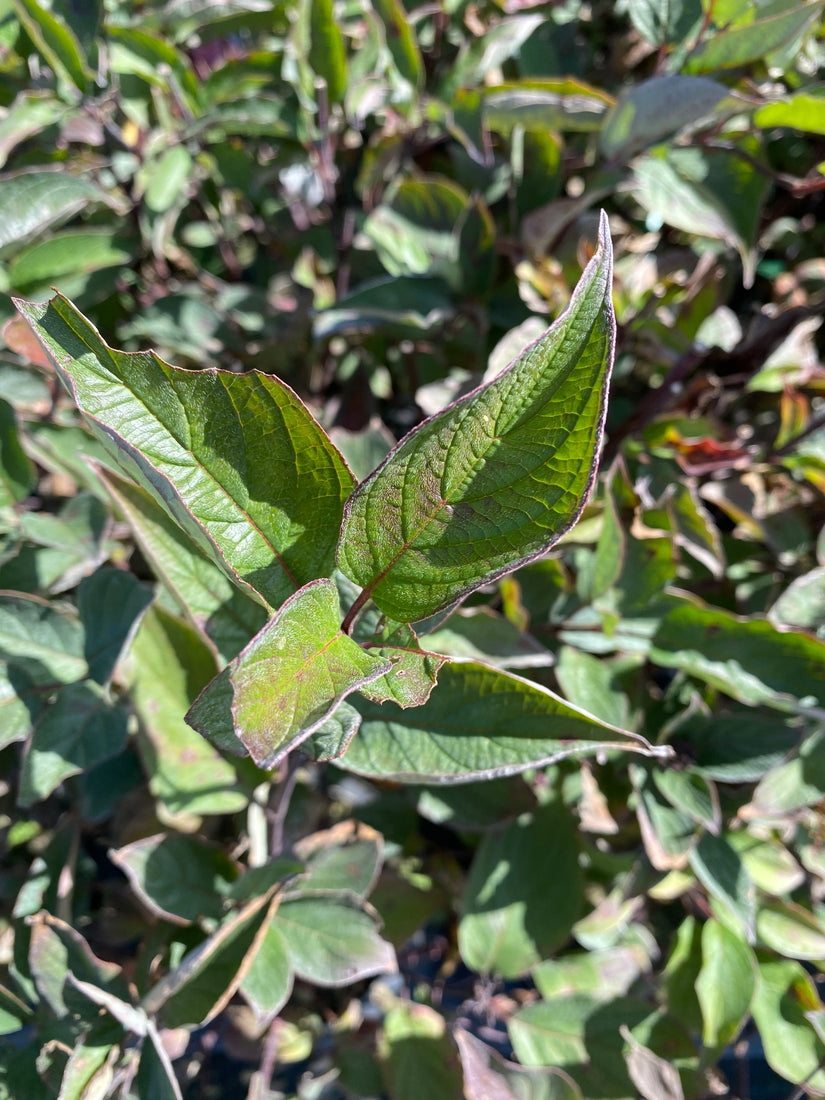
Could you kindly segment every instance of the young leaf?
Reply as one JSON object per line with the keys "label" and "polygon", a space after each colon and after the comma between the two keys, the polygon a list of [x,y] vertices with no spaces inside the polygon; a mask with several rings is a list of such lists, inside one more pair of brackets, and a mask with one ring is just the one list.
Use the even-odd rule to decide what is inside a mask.
{"label": "young leaf", "polygon": [[577,520],[593,485],[606,406],[607,385],[612,364],[615,326],[610,298],[612,254],[606,216],[602,215],[597,252],[587,267],[564,314],[506,370],[492,380],[418,426],[354,492],[347,503],[338,551],[339,568],[365,589],[355,607],[370,598],[389,616],[405,623],[426,617],[493,579],[546,552]]}
{"label": "young leaf", "polygon": [[344,500],[355,481],[337,450],[291,389],[275,377],[254,372],[235,374],[210,368],[190,371],[170,366],[153,354],[128,354],[108,348],[95,328],[61,295],[44,304],[17,302],[18,308],[53,361],[95,434],[135,480],[155,497],[206,554],[218,562],[233,581],[274,608],[306,581],[328,574],[332,566],[333,544]]}
{"label": "young leaf", "polygon": [[[233,693],[231,712],[236,734],[258,765],[271,768],[329,718],[339,703],[351,692],[391,671],[390,661],[370,654],[341,632],[338,593],[330,580],[318,580],[307,585],[287,601],[230,666],[229,678]],[[214,732],[211,721],[205,717],[205,708],[210,708],[210,695],[226,692],[225,678],[219,677],[202,692],[187,715],[188,723],[203,733]]]}

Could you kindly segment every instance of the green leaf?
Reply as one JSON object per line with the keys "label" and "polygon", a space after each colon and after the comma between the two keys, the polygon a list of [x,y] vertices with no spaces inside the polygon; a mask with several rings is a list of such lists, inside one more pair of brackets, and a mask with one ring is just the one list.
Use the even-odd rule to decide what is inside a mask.
{"label": "green leaf", "polygon": [[408,18],[406,10],[399,0],[370,0],[370,6],[382,24],[384,29],[386,44],[395,66],[402,77],[416,89],[421,85],[424,74],[423,64],[413,27]]}
{"label": "green leaf", "polygon": [[748,943],[739,935],[713,919],[704,924],[701,937],[702,963],[696,982],[696,991],[701,1008],[703,1024],[702,1041],[707,1048],[722,1049],[735,1039],[748,1016],[757,978],[756,959]]}
{"label": "green leaf", "polygon": [[350,498],[346,506],[338,553],[340,567],[389,616],[402,622],[424,618],[495,578],[544,553],[576,522],[592,487],[606,406],[606,394],[614,344],[614,322],[610,298],[612,255],[606,217],[602,216],[598,251],[588,265],[567,310],[546,333],[499,376],[414,429]]}
{"label": "green leaf", "polygon": [[114,231],[108,229],[70,229],[60,233],[50,234],[46,239],[28,246],[16,255],[9,268],[9,283],[17,292],[37,294],[58,283],[63,287],[66,279],[81,274],[86,274],[106,268],[121,267],[129,264],[132,254]]}
{"label": "green leaf", "polygon": [[[653,217],[690,234],[721,240],[737,250],[742,258],[744,286],[752,285],[755,272],[755,239],[763,202],[769,186],[765,174],[748,161],[732,153],[695,149],[671,148],[639,157],[633,164],[633,191],[638,201]],[[760,151],[759,141],[742,134],[737,143],[743,152],[756,159]]]}
{"label": "green leaf", "polygon": [[582,1093],[573,1080],[560,1069],[530,1069],[506,1060],[496,1051],[462,1028],[455,1028],[453,1035],[459,1050],[464,1078],[464,1095],[467,1100],[582,1100]]}
{"label": "green leaf", "polygon": [[215,673],[214,655],[193,628],[156,606],[144,617],[131,648],[124,671],[140,721],[138,744],[149,778],[149,788],[170,814],[231,813],[245,808],[249,793],[240,785],[235,767],[184,722],[184,715],[192,700]]}
{"label": "green leaf", "polygon": [[227,885],[237,876],[232,861],[220,850],[181,834],[158,834],[140,839],[110,853],[113,861],[126,874],[137,897],[155,915],[180,924],[193,923],[205,918],[217,920],[223,916],[223,899]]}
{"label": "green leaf", "polygon": [[87,1033],[71,1052],[61,1082],[59,1100],[103,1100],[109,1093],[114,1077],[114,1064],[121,1053],[116,1041],[120,1036],[118,1030],[104,1020],[101,1025]]}
{"label": "green leaf", "polygon": [[565,695],[572,703],[605,722],[623,728],[629,720],[629,700],[615,685],[615,670],[606,660],[597,658],[572,647],[564,646],[560,650],[555,671],[559,683]]}
{"label": "green leaf", "polygon": [[627,997],[604,1005],[585,996],[574,995],[548,1001],[541,1001],[519,1010],[509,1021],[508,1032],[520,1062],[527,1066],[547,1066],[564,1068],[585,1090],[587,1098],[629,1097],[636,1094],[629,1082],[622,1053],[624,1042],[619,1030],[622,1025],[633,1027],[650,1014],[650,1004]]}
{"label": "green leaf", "polygon": [[343,36],[336,20],[332,0],[306,0],[309,7],[309,43],[308,60],[315,73],[325,81],[330,102],[339,103],[343,97],[347,84],[346,55]]}
{"label": "green leaf", "polygon": [[768,612],[768,619],[778,627],[789,626],[817,631],[822,635],[821,627],[825,627],[825,566],[818,566],[807,573],[794,579],[783,591]]}
{"label": "green leaf", "polygon": [[754,123],[762,129],[768,129],[776,127],[786,127],[812,134],[825,135],[825,97],[801,93],[787,99],[767,104],[756,111],[753,117]]}
{"label": "green leaf", "polygon": [[607,112],[613,101],[611,97],[577,80],[566,79],[562,80],[524,80],[485,88],[483,100],[483,116],[485,125],[497,133],[509,135],[519,126],[527,131],[554,131],[595,132],[601,129]]}
{"label": "green leaf", "polygon": [[726,87],[708,78],[672,74],[653,77],[625,89],[606,118],[599,140],[601,150],[606,157],[628,157],[693,123],[712,115],[729,93]]}
{"label": "green leaf", "polygon": [[140,1060],[136,1077],[136,1084],[141,1096],[151,1097],[155,1100],[184,1100],[170,1059],[154,1026],[149,1029],[140,1053]]}
{"label": "green leaf", "polygon": [[0,593],[0,658],[26,673],[37,683],[59,682],[66,683],[82,679],[87,673],[87,664],[84,655],[84,634],[77,617],[68,611],[64,612],[38,598],[12,593]]}
{"label": "green leaf", "polygon": [[402,179],[390,189],[386,199],[366,219],[364,231],[373,243],[384,267],[392,275],[440,275],[453,285],[459,278],[459,242],[456,234],[459,221],[468,209],[469,196],[455,182],[440,176],[428,176],[421,178]]}
{"label": "green leaf", "polygon": [[60,120],[69,110],[65,104],[58,101],[50,91],[38,90],[21,90],[10,105],[0,123],[0,167],[4,167],[10,155],[17,146]]}
{"label": "green leaf", "polygon": [[218,562],[232,580],[276,607],[304,582],[329,573],[344,499],[355,480],[328,438],[291,389],[274,377],[253,372],[238,374],[212,369],[187,371],[164,364],[155,354],[128,354],[108,348],[94,328],[67,300],[58,295],[49,304],[16,303],[51,358],[97,437],[139,483],[156,498],[206,554]]}
{"label": "green leaf", "polygon": [[286,888],[288,897],[311,893],[342,893],[363,897],[369,894],[376,882],[383,858],[383,840],[380,833],[359,822],[350,820],[340,822],[331,828],[303,838],[294,845],[296,856],[307,864],[304,873]]}
{"label": "green leaf", "polygon": [[389,672],[362,686],[361,693],[372,702],[393,701],[403,708],[422,705],[426,703],[436,682],[438,673],[445,661],[444,657],[422,650],[414,632],[407,624],[385,623],[383,631],[373,634],[366,644],[360,637],[358,629],[354,632],[356,637],[373,656],[389,661],[391,665]]}
{"label": "green leaf", "polygon": [[488,608],[459,609],[433,631],[429,632],[421,638],[427,648],[442,654],[489,663],[498,667],[516,669],[548,666],[553,663],[553,654],[531,636],[519,630],[512,622]]}
{"label": "green leaf", "polygon": [[151,589],[132,574],[113,568],[101,568],[81,582],[77,595],[78,610],[85,630],[84,650],[89,669],[88,676],[103,686],[109,681],[121,656],[137,629],[141,618],[152,601],[153,595]]}
{"label": "green leaf", "polygon": [[683,812],[708,831],[714,833],[718,832],[721,825],[721,816],[718,794],[705,777],[696,771],[689,769],[678,771],[670,769],[657,769],[652,772],[653,781],[658,790],[673,807]]}
{"label": "green leaf", "polygon": [[795,1085],[803,1082],[813,1095],[825,1095],[825,1072],[822,1068],[825,1048],[806,1016],[822,1007],[811,978],[800,963],[787,960],[771,960],[759,962],[759,980],[752,1005],[752,1014],[760,1035],[767,1062],[774,1071]]}
{"label": "green leaf", "polygon": [[53,593],[72,588],[107,556],[106,537],[108,533],[110,518],[103,503],[89,493],[79,492],[67,500],[57,513],[27,511],[20,516],[19,529],[24,541],[16,554],[0,566],[0,588],[19,589],[36,589]]}
{"label": "green leaf", "polygon": [[516,978],[564,945],[583,906],[583,883],[578,861],[577,826],[570,812],[562,804],[550,803],[484,837],[474,859],[463,898],[458,934],[459,949],[466,964],[473,970],[506,978]]}
{"label": "green leaf", "polygon": [[129,709],[124,703],[112,705],[98,687],[88,681],[64,686],[35,725],[21,771],[19,802],[25,808],[45,798],[65,780],[122,751],[127,738]]}
{"label": "green leaf", "polygon": [[[341,631],[338,592],[330,580],[317,580],[305,586],[283,605],[229,667],[229,679],[232,691],[231,712],[235,734],[259,766],[272,767],[330,718],[338,704],[350,693],[391,670],[391,662],[371,655]],[[206,736],[214,726],[214,692],[226,697],[225,676],[210,684],[188,712],[187,721]]]}
{"label": "green leaf", "polygon": [[434,781],[452,783],[510,775],[547,764],[575,753],[592,752],[609,747],[662,755],[670,750],[657,750],[638,735],[611,726],[563,701],[544,687],[499,670],[467,661],[445,665],[426,707],[403,710],[391,702],[380,706],[359,700],[356,706],[362,717],[361,729],[338,764],[345,770],[377,778],[417,782]]}
{"label": "green leaf", "polygon": [[341,898],[313,897],[282,901],[273,921],[286,945],[292,967],[299,976],[321,987],[339,987],[376,974],[395,971],[397,967],[394,949],[378,935],[373,921],[358,903]]}
{"label": "green leaf", "polygon": [[58,76],[66,77],[82,94],[87,88],[89,72],[73,30],[35,0],[11,0],[21,22],[39,51]]}
{"label": "green leaf", "polygon": [[4,400],[0,400],[0,507],[10,507],[24,499],[30,493],[35,481],[35,473],[33,464],[24,451],[20,441],[15,414],[11,405]]}
{"label": "green leaf", "polygon": [[805,634],[779,630],[767,621],[755,618],[743,619],[726,612],[684,600],[664,617],[654,638],[651,659],[666,667],[682,669],[750,706],[764,705],[791,713],[825,715],[825,642]]}
{"label": "green leaf", "polygon": [[684,65],[685,72],[696,73],[741,66],[762,59],[768,54],[791,42],[811,27],[822,11],[822,4],[798,3],[785,10],[710,33],[690,53]]}
{"label": "green leaf", "polygon": [[773,900],[761,905],[757,914],[756,929],[759,942],[788,958],[817,962],[825,960],[825,928],[812,912],[793,902]]}
{"label": "green leaf", "polygon": [[239,989],[252,1009],[259,1024],[265,1025],[275,1018],[289,999],[293,985],[293,972],[285,940],[274,923],[270,922],[256,953],[242,979]]}
{"label": "green leaf", "polygon": [[461,1071],[455,1049],[450,1041],[444,1017],[428,1005],[397,1003],[391,1007],[384,1018],[379,1045],[387,1094],[397,1100],[418,1100],[425,1096],[446,1098],[464,1096]]}
{"label": "green leaf", "polygon": [[146,165],[145,174],[148,181],[144,198],[147,208],[156,214],[162,214],[174,207],[183,196],[192,175],[194,164],[188,149],[183,145],[175,145],[163,153],[157,160]]}
{"label": "green leaf", "polygon": [[269,920],[278,900],[271,891],[253,899],[225,920],[219,928],[190,952],[148,992],[140,1005],[150,1015],[158,1015],[166,1028],[201,1025],[213,1018],[226,1007],[237,989],[264,938]]}
{"label": "green leaf", "polygon": [[129,524],[142,551],[160,580],[186,615],[211,643],[222,660],[230,661],[267,620],[265,610],[234,585],[220,568],[204,555],[149,493],[109,469],[96,465],[94,469]]}
{"label": "green leaf", "polygon": [[0,254],[7,255],[31,238],[66,220],[89,205],[102,199],[101,191],[86,177],[63,171],[31,171],[4,176],[0,182]]}
{"label": "green leaf", "polygon": [[345,702],[338,705],[334,713],[303,744],[303,750],[313,759],[319,762],[327,762],[338,759],[346,752],[361,723],[361,716],[355,708]]}
{"label": "green leaf", "polygon": [[635,0],[627,6],[627,12],[634,27],[650,44],[657,47],[669,42],[678,40],[678,32],[682,18],[686,13],[690,18],[692,5],[685,4],[684,0]]}
{"label": "green leaf", "polygon": [[727,924],[751,937],[753,933],[755,913],[755,889],[738,854],[725,838],[704,833],[690,855],[691,868],[708,892],[715,905],[716,916]]}
{"label": "green leaf", "polygon": [[[120,967],[113,963],[102,961],[94,955],[84,937],[68,924],[42,910],[29,918],[30,936],[28,963],[31,975],[34,979],[38,993],[57,1017],[62,1019],[76,1009],[79,995],[67,979],[70,974],[81,980],[105,988],[111,988],[115,993],[126,992],[126,985],[121,976]],[[82,1004],[88,1009],[88,999],[82,998]]]}

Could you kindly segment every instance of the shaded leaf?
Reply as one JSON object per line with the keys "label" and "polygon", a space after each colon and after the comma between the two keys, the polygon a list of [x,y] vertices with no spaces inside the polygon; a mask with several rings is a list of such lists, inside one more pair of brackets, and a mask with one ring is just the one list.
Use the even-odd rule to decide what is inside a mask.
{"label": "shaded leaf", "polygon": [[484,837],[475,856],[464,894],[458,936],[459,948],[466,963],[473,970],[509,978],[520,976],[536,963],[554,953],[567,939],[582,907],[583,895],[576,840],[576,824],[566,807],[552,802]]}
{"label": "shaded leaf", "polygon": [[741,66],[759,59],[792,41],[811,26],[822,11],[821,4],[800,3],[738,25],[734,25],[708,35],[691,51],[684,65],[686,71],[696,73]]}
{"label": "shaded leaf", "polygon": [[242,809],[248,801],[248,792],[239,785],[238,776],[232,765],[184,722],[184,715],[192,700],[215,672],[214,654],[192,628],[155,605],[144,618],[131,648],[125,673],[141,723],[138,742],[148,775],[150,789],[171,814],[190,813],[231,813]]}
{"label": "shaded leaf", "polygon": [[121,752],[127,740],[129,709],[125,703],[112,704],[97,686],[88,681],[64,686],[35,725],[23,764],[20,782],[19,804],[25,808],[45,798],[70,776],[79,774],[96,764]]}
{"label": "shaded leaf", "polygon": [[35,477],[34,466],[24,451],[20,441],[14,410],[5,400],[0,400],[0,507],[10,507],[22,500],[28,495],[34,485]]}
{"label": "shaded leaf", "polygon": [[468,1031],[456,1027],[454,1037],[459,1050],[464,1078],[464,1095],[467,1100],[582,1100],[582,1093],[573,1080],[561,1070],[555,1069],[532,1070],[505,1059],[495,1050],[483,1043]]}
{"label": "shaded leaf", "polygon": [[825,1047],[807,1017],[808,1013],[820,1011],[822,1007],[811,978],[800,963],[794,961],[769,959],[759,961],[759,980],[752,1005],[752,1014],[760,1035],[767,1062],[775,1072],[795,1085],[803,1081],[810,1095],[825,1096],[825,1072],[822,1068]]}
{"label": "shaded leaf", "polygon": [[394,949],[379,936],[373,921],[358,905],[343,899],[313,897],[283,901],[277,912],[274,923],[285,941],[291,964],[298,976],[323,987],[338,987],[375,974],[395,971],[397,967]]}
{"label": "shaded leaf", "polygon": [[249,901],[238,911],[227,918],[219,928],[185,956],[181,962],[150,989],[140,1005],[150,1016],[159,1015],[165,1026],[170,1028],[202,1024],[211,1019],[226,1007],[247,971],[265,935],[267,926],[278,901],[278,896],[268,892]]}
{"label": "shaded leaf", "polygon": [[446,1023],[442,1015],[426,1005],[395,1003],[384,1016],[382,1035],[379,1040],[379,1048],[382,1058],[382,1069],[388,1093],[398,1100],[419,1100],[423,1096],[453,1097],[462,1094],[462,1076],[456,1052],[446,1030]]}
{"label": "shaded leaf", "polygon": [[96,465],[97,474],[126,518],[137,541],[156,574],[194,624],[208,637],[223,660],[231,660],[267,620],[265,610],[234,585],[220,568],[204,555],[152,496],[113,471]]}
{"label": "shaded leaf", "polygon": [[57,74],[66,78],[81,92],[85,91],[88,81],[89,72],[73,30],[62,20],[34,0],[12,0],[12,5],[30,37],[47,62]]}
{"label": "shaded leaf", "polygon": [[100,190],[86,177],[63,171],[29,171],[3,177],[0,189],[0,253],[12,253],[12,246],[19,246],[34,236],[66,220],[86,207],[103,199]]}
{"label": "shaded leaf", "polygon": [[293,972],[285,940],[274,922],[270,922],[254,956],[241,981],[239,990],[250,1006],[260,1024],[268,1023],[277,1015],[289,999],[293,985]]}
{"label": "shaded leaf", "polygon": [[111,852],[111,859],[127,876],[136,895],[152,913],[177,923],[184,924],[210,918],[218,920],[223,914],[222,894],[226,893],[226,886],[235,876],[234,863],[221,851],[182,834],[157,834],[131,843]]}
{"label": "shaded leaf", "polygon": [[103,685],[108,682],[121,656],[137,629],[142,616],[152,601],[153,592],[132,574],[113,568],[103,568],[84,579],[79,586],[77,597],[78,609],[85,632],[84,646],[90,678]]}
{"label": "shaded leaf", "polygon": [[69,683],[83,678],[88,671],[84,655],[84,637],[82,627],[75,616],[37,598],[14,593],[0,593],[0,657],[29,675],[37,683],[50,682]]}
{"label": "shaded leaf", "polygon": [[601,150],[607,157],[630,156],[687,126],[711,115],[718,106],[730,94],[726,87],[708,78],[671,74],[652,77],[624,90],[606,118],[599,139]]}
{"label": "shaded leaf", "polygon": [[756,618],[746,619],[693,602],[682,601],[663,618],[653,641],[652,659],[665,667],[680,668],[749,705],[763,705],[794,713],[825,713],[825,643],[805,634],[779,630],[770,623]]}

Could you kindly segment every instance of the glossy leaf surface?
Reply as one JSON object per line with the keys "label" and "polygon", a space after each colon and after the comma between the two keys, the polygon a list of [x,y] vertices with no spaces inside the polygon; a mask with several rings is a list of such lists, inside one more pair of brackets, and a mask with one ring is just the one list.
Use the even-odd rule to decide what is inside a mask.
{"label": "glossy leaf surface", "polygon": [[577,520],[592,486],[606,405],[606,389],[612,363],[614,323],[610,298],[612,254],[607,222],[603,215],[598,250],[588,266],[565,313],[501,375],[414,429],[347,501],[338,554],[341,571],[364,588],[387,616],[410,622],[430,614],[549,549]]}
{"label": "glossy leaf surface", "polygon": [[328,572],[332,564],[333,542],[344,499],[354,480],[337,451],[296,395],[281,380],[255,372],[238,374],[212,369],[189,371],[169,366],[152,353],[129,354],[109,349],[93,326],[65,299],[58,295],[48,304],[18,303],[18,307],[53,361],[95,434],[138,482],[155,496],[198,545],[221,564],[231,578],[275,608],[303,583]]}

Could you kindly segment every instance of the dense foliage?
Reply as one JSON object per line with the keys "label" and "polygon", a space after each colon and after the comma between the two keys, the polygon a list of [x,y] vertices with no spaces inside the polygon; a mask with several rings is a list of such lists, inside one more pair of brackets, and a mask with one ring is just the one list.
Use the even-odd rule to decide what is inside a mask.
{"label": "dense foliage", "polygon": [[83,3],[6,0],[0,3],[0,307],[0,752],[3,828],[0,1098],[175,1098],[675,1100],[725,1095],[825,1096],[825,1011],[817,990],[825,958],[825,386],[819,329],[825,286],[823,3],[794,0],[656,0],[403,4],[398,0],[251,0]]}

